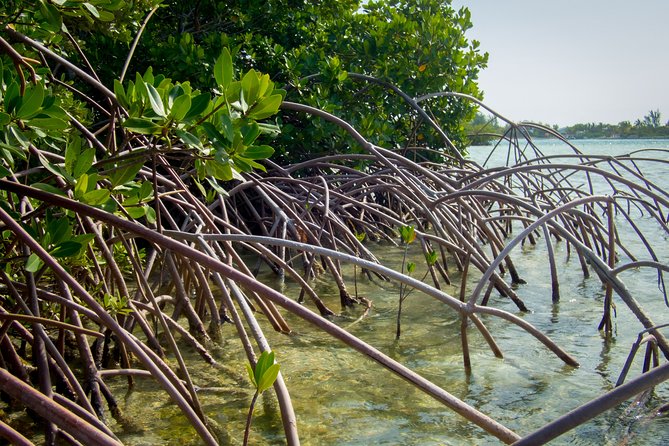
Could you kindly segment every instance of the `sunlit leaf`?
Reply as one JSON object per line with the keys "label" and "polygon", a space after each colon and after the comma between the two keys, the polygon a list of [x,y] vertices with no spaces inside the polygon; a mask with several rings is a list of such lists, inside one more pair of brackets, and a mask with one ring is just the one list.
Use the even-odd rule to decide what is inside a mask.
{"label": "sunlit leaf", "polygon": [[280,105],[282,101],[281,95],[272,95],[263,99],[251,108],[247,116],[252,119],[263,119],[273,115],[277,113]]}
{"label": "sunlit leaf", "polygon": [[255,378],[255,374],[254,370],[250,364],[248,363],[246,363],[246,367],[249,378],[253,385],[257,388],[257,384]]}
{"label": "sunlit leaf", "polygon": [[189,111],[191,107],[191,99],[189,94],[183,94],[175,99],[170,112],[170,116],[174,118],[177,121],[182,121]]}
{"label": "sunlit leaf", "polygon": [[34,253],[31,253],[26,262],[25,269],[27,271],[33,273],[37,272],[41,267],[43,264],[41,258]]}
{"label": "sunlit leaf", "polygon": [[161,134],[163,127],[159,125],[148,119],[142,118],[130,118],[123,122],[123,127],[133,132],[150,135],[155,134]]}
{"label": "sunlit leaf", "polygon": [[95,18],[99,18],[100,16],[100,14],[98,10],[95,6],[90,3],[84,3],[83,5]]}
{"label": "sunlit leaf", "polygon": [[148,92],[150,104],[153,110],[158,116],[163,117],[167,116],[162,99],[159,93],[154,86],[149,83],[146,83],[146,87]]}
{"label": "sunlit leaf", "polygon": [[144,211],[145,211],[145,215],[147,222],[151,224],[155,224],[157,220],[156,215],[156,213],[154,208],[150,206],[145,204],[143,207]]}
{"label": "sunlit leaf", "polygon": [[94,206],[100,205],[104,203],[109,199],[110,195],[110,191],[106,189],[96,189],[85,193],[81,198],[84,203]]}
{"label": "sunlit leaf", "polygon": [[255,103],[258,97],[259,86],[260,88],[258,74],[254,69],[250,69],[244,76],[241,81],[241,85],[243,94],[243,100],[247,103],[245,104],[251,105]]}
{"label": "sunlit leaf", "polygon": [[263,392],[272,386],[276,380],[279,372],[280,366],[279,364],[273,364],[266,370],[260,379],[257,388],[259,393]]}
{"label": "sunlit leaf", "polygon": [[222,52],[217,59],[214,68],[214,74],[217,85],[221,86],[223,90],[227,89],[232,81],[233,77],[233,66],[231,56],[229,51],[227,48],[223,48]]}

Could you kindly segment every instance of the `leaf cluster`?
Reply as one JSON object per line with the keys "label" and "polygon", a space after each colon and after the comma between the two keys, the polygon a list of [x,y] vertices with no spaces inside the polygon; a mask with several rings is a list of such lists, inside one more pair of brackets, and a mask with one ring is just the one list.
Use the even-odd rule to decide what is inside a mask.
{"label": "leaf cluster", "polygon": [[[212,83],[194,89],[189,81],[175,81],[163,74],[155,74],[151,66],[127,82],[119,81],[117,72],[107,85],[96,73],[106,64],[96,56],[108,47],[95,48],[94,56],[87,59],[88,37],[98,34],[121,44],[135,33],[144,13],[159,2],[151,0],[131,2],[122,0],[39,0],[10,3],[0,15],[4,27],[0,35],[0,178],[10,178],[39,189],[71,198],[129,219],[141,219],[152,226],[158,222],[154,177],[160,167],[152,163],[162,156],[165,166],[175,159],[174,166],[209,199],[226,192],[218,182],[244,178],[241,174],[264,169],[260,161],[271,156],[275,150],[263,142],[263,135],[275,136],[281,131],[275,123],[262,121],[276,114],[285,95],[267,75],[251,69],[237,76],[230,52],[224,47],[207,73]],[[4,210],[13,215],[50,255],[67,265],[85,270],[98,263],[99,251],[92,242],[93,238],[73,213],[49,210],[38,202],[27,204],[37,209],[24,219],[19,211],[25,207],[17,197],[2,191],[0,198]],[[4,233],[0,260],[23,259],[22,268],[29,272],[39,272],[44,264],[35,253],[26,256],[8,233]],[[122,314],[122,302],[102,296],[111,312]],[[114,254],[119,265],[127,265],[125,247],[119,247]],[[44,46],[61,58],[55,64]],[[92,73],[88,79],[80,75],[81,71]]]}
{"label": "leaf cluster", "polygon": [[[365,84],[348,76],[349,72],[366,74],[392,83],[412,97],[436,91],[453,91],[482,97],[477,84],[478,73],[487,64],[487,54],[480,51],[478,42],[469,40],[465,33],[472,26],[470,13],[465,7],[457,11],[447,2],[431,0],[374,1],[310,2],[305,0],[233,1],[204,0],[192,5],[174,0],[168,0],[147,27],[146,37],[139,45],[136,70],[141,71],[152,65],[156,70],[174,73],[197,88],[212,87],[211,78],[206,76],[218,54],[227,46],[237,67],[260,70],[269,74],[273,80],[287,85],[288,100],[305,103],[336,114],[349,122],[374,143],[391,148],[426,147],[442,150],[446,145],[397,95],[380,85]],[[344,153],[361,150],[332,124],[284,113],[280,117],[282,132],[275,144],[278,162],[295,162],[328,153]],[[456,98],[440,98],[429,103],[434,117],[457,143],[463,146],[466,141],[464,125],[474,117],[475,105]]]}
{"label": "leaf cluster", "polygon": [[280,367],[279,363],[275,363],[274,352],[268,351],[263,351],[257,361],[254,369],[248,362],[246,365],[249,378],[259,394],[271,387],[277,378]]}

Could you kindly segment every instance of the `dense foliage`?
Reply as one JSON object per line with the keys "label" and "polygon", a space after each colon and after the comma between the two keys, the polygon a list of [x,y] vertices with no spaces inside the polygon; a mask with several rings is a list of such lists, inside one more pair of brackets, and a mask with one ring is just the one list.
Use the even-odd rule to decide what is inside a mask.
{"label": "dense foliage", "polygon": [[[453,10],[449,2],[429,0],[374,1],[361,5],[359,1],[315,2],[304,0],[281,0],[244,2],[204,0],[192,3],[172,0],[164,3],[149,23],[134,60],[133,70],[142,72],[151,65],[156,73],[167,73],[176,79],[187,80],[195,87],[211,86],[211,78],[206,74],[223,47],[228,47],[237,66],[243,69],[254,68],[269,74],[274,82],[285,87],[288,93],[287,99],[315,106],[337,114],[351,123],[374,142],[396,148],[418,145],[441,149],[447,147],[439,137],[421,125],[422,121],[387,85],[349,76],[348,72],[363,74],[395,85],[412,97],[434,92],[452,91],[480,97],[481,93],[476,83],[479,70],[485,66],[488,54],[481,54],[476,41],[470,42],[464,33],[472,26],[468,9]],[[292,161],[313,157],[325,153],[345,153],[357,148],[344,137],[334,138],[335,126],[285,113],[279,119],[283,134],[274,144],[283,160]],[[460,148],[465,141],[463,124],[473,118],[475,108],[470,102],[455,98],[440,98],[430,102],[430,110]],[[96,66],[107,69],[106,76],[111,79],[118,71],[127,50],[125,45],[104,35],[95,35],[90,42]]]}

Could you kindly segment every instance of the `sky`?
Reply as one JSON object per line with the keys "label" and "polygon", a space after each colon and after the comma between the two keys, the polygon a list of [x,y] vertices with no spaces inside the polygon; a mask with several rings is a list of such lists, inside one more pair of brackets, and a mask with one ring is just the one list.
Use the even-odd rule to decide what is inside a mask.
{"label": "sky", "polygon": [[473,26],[466,35],[481,42],[481,50],[489,53],[488,67],[479,74],[479,86],[484,92],[484,103],[513,121],[528,120],[562,126],[591,122],[616,123],[641,119],[651,110],[659,109],[663,123],[669,120],[669,0],[453,0],[452,5],[457,9],[463,5],[471,10]]}

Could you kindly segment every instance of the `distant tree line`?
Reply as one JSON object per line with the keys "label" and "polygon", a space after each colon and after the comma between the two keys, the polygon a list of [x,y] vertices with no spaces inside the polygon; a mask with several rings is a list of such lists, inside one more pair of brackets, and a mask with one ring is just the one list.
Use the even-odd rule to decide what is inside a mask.
{"label": "distant tree line", "polygon": [[[595,123],[581,123],[561,128],[555,124],[539,123],[542,125],[560,132],[564,136],[571,139],[610,138],[630,139],[653,138],[669,138],[669,121],[662,123],[660,110],[655,109],[648,112],[642,119],[638,119],[633,123],[629,121],[623,121],[617,124]],[[470,145],[485,145],[496,139],[493,134],[501,135],[506,131],[506,127],[499,124],[498,119],[479,112],[465,127],[469,140]],[[548,134],[537,129],[527,129],[531,136],[537,138],[548,137]]]}
{"label": "distant tree line", "polygon": [[642,119],[638,119],[633,123],[629,121],[623,121],[617,124],[592,123],[578,124],[560,129],[560,132],[567,137],[573,139],[596,138],[619,138],[626,139],[649,138],[669,138],[669,122],[662,123],[660,110],[651,110]]}

